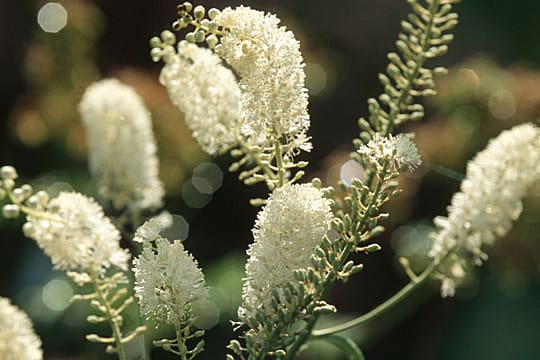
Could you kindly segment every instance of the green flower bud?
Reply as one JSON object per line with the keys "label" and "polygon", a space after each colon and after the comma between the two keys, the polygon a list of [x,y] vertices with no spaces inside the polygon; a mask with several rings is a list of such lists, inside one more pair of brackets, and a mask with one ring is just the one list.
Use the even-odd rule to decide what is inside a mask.
{"label": "green flower bud", "polygon": [[196,42],[195,38],[195,34],[192,32],[188,32],[185,37],[186,41],[188,41],[190,43],[194,43]]}
{"label": "green flower bud", "polygon": [[172,45],[176,42],[176,36],[172,32],[168,30],[164,30],[161,34],[161,38],[165,44]]}
{"label": "green flower bud", "polygon": [[155,36],[149,40],[149,43],[151,48],[160,47],[161,45],[161,39],[159,37]]}
{"label": "green flower bud", "polygon": [[199,5],[197,6],[196,6],[193,12],[194,15],[196,19],[201,20],[205,15],[205,9],[203,6]]}
{"label": "green flower bud", "polygon": [[219,10],[215,8],[210,8],[208,12],[208,18],[209,16],[210,20],[213,20],[221,13],[220,10]]}

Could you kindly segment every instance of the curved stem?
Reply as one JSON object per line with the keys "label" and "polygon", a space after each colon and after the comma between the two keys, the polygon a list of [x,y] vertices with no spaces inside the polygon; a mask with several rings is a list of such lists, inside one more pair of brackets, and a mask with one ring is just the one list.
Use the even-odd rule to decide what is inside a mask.
{"label": "curved stem", "polygon": [[119,360],[126,360],[125,350],[123,346],[122,337],[119,324],[116,318],[116,314],[107,300],[106,296],[103,291],[99,280],[99,276],[93,267],[89,269],[90,275],[94,289],[98,297],[98,300],[105,309],[105,313],[108,319],[113,333],[113,337],[115,341],[118,354]]}
{"label": "curved stem", "polygon": [[[306,332],[299,336],[287,352],[285,359],[293,359],[300,348],[308,339],[312,335],[312,330],[318,320],[319,314],[314,314],[309,320],[305,328]],[[367,210],[359,221],[361,225],[360,229],[364,228],[368,221],[369,217],[368,210],[377,203],[384,181],[388,168],[389,163],[385,162],[381,168],[380,179],[375,186],[373,193],[369,200],[369,204],[366,208]],[[342,267],[352,251],[355,235],[351,233],[349,234],[346,233],[342,235],[343,239],[346,243],[339,257],[338,262],[339,265],[333,270],[336,274]],[[320,299],[326,299],[336,280],[336,275],[327,278],[321,292]],[[375,177],[374,172],[371,172],[369,182],[371,184]],[[354,222],[358,221],[356,213],[352,213],[352,218]]]}
{"label": "curved stem", "polygon": [[367,313],[347,322],[334,326],[325,329],[315,330],[311,333],[312,337],[322,337],[347,330],[360,325],[368,321],[381,315],[391,309],[394,305],[398,304],[426,282],[437,268],[441,262],[449,256],[452,250],[450,250],[442,257],[434,261],[417,277],[415,281],[412,281],[387,300]]}

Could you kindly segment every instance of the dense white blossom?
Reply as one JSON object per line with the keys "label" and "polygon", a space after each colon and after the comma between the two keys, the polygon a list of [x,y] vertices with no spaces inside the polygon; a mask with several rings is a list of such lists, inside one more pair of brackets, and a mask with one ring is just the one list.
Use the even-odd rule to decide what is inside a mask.
{"label": "dense white blossom", "polygon": [[377,132],[369,142],[358,149],[358,153],[366,157],[367,160],[372,164],[381,164],[386,161],[390,162],[391,166],[398,170],[413,170],[421,164],[421,160],[416,146],[409,136],[405,134],[400,134],[396,136],[390,135],[386,137],[382,136]]}
{"label": "dense white blossom", "polygon": [[89,147],[89,163],[92,174],[97,177],[102,195],[111,200],[116,207],[128,206],[136,209],[155,208],[161,206],[164,191],[163,186],[158,177],[159,166],[156,154],[156,147],[150,115],[143,102],[133,89],[115,79],[107,79],[96,82],[88,87],[79,105],[82,120],[86,127]]}
{"label": "dense white blossom", "polygon": [[249,257],[246,267],[246,277],[243,290],[242,304],[239,310],[239,317],[248,317],[254,315],[256,309],[269,303],[271,296],[271,291],[288,281],[293,279],[294,270],[305,268],[309,266],[309,260],[315,249],[329,229],[332,216],[329,201],[323,197],[321,191],[307,184],[301,185],[286,185],[275,190],[269,198],[265,207],[259,212],[255,226],[253,230],[254,240],[247,252]]}
{"label": "dense white blossom", "polygon": [[0,359],[5,360],[41,360],[43,356],[41,348],[41,341],[35,333],[33,329],[31,320],[24,312],[14,305],[6,298],[0,297]]}
{"label": "dense white blossom", "polygon": [[511,228],[513,223],[522,212],[522,200],[529,186],[540,178],[540,144],[538,128],[531,124],[524,124],[503,132],[496,138],[468,164],[466,176],[461,185],[461,191],[454,195],[448,208],[448,217],[437,217],[434,221],[439,231],[433,235],[434,241],[429,256],[438,259],[444,257],[450,248],[457,252],[443,263],[442,272],[443,281],[442,294],[448,296],[453,295],[454,288],[465,275],[464,267],[467,265],[466,256],[472,257],[473,264],[480,265],[487,257],[481,246],[493,244],[494,238],[504,236]]}
{"label": "dense white blossom", "polygon": [[241,116],[244,121],[244,133],[258,139],[258,142],[263,142],[271,136],[286,137],[288,143],[308,152],[312,147],[306,134],[310,124],[307,108],[308,102],[308,94],[304,84],[305,80],[304,65],[298,42],[291,31],[279,26],[280,20],[274,15],[254,10],[248,7],[241,6],[234,9],[226,8],[215,17],[214,21],[226,30],[215,50],[235,71],[239,77],[239,85],[242,90],[241,103]]}
{"label": "dense white blossom", "polygon": [[160,82],[165,86],[172,101],[185,115],[185,121],[192,131],[195,138],[207,153],[216,154],[236,143],[240,128],[240,89],[232,71],[223,65],[220,58],[211,51],[181,40],[178,45],[178,50],[176,54],[163,57],[165,64],[160,75]]}
{"label": "dense white blossom", "polygon": [[135,277],[135,295],[139,302],[141,315],[147,318],[152,318],[159,322],[164,322],[172,324],[178,324],[186,320],[190,315],[188,310],[192,303],[208,299],[208,291],[204,283],[204,276],[196,261],[184,248],[180,240],[176,240],[172,243],[159,235],[159,231],[165,225],[158,220],[145,222],[137,231],[137,235],[144,244],[141,254],[133,260],[133,270]]}
{"label": "dense white blossom", "polygon": [[83,271],[93,268],[94,269],[106,268],[115,265],[126,271],[129,258],[127,251],[120,248],[120,234],[108,218],[104,216],[102,208],[92,199],[78,193],[68,192],[62,192],[50,201],[45,210],[32,212],[27,215],[27,221],[23,227],[25,235],[35,240],[39,246],[50,257],[53,264],[56,269]]}

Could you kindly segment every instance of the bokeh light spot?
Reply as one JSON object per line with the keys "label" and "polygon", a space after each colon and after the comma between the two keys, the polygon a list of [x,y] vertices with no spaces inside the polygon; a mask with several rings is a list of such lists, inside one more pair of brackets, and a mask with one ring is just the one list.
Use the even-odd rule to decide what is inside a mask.
{"label": "bokeh light spot", "polygon": [[188,206],[192,208],[202,208],[207,205],[210,201],[213,195],[209,194],[203,193],[196,188],[192,180],[185,182],[182,188],[182,197]]}
{"label": "bokeh light spot", "polygon": [[359,164],[353,160],[350,160],[341,166],[340,171],[340,177],[341,181],[347,185],[350,185],[353,179],[356,178],[362,181],[364,180],[365,176],[363,168]]}
{"label": "bokeh light spot", "polygon": [[515,113],[517,108],[517,104],[516,100],[514,96],[510,91],[504,90],[498,90],[489,98],[488,107],[490,112],[494,117],[498,119],[505,120],[511,118]]}
{"label": "bokeh light spot", "polygon": [[44,5],[39,11],[37,17],[37,21],[42,30],[49,33],[56,33],[63,29],[67,23],[67,17],[68,15],[66,10],[60,3],[50,2]]}
{"label": "bokeh light spot", "polygon": [[61,192],[73,192],[74,190],[72,186],[68,183],[64,182],[56,182],[46,189],[48,190],[46,191],[51,198],[57,197],[60,193]]}
{"label": "bokeh light spot", "polygon": [[60,279],[52,279],[43,287],[42,294],[42,298],[43,302],[50,310],[59,312],[65,310],[70,303],[70,300],[73,294],[72,288],[67,281]]}
{"label": "bokeh light spot", "polygon": [[172,215],[172,224],[161,231],[161,233],[165,238],[170,239],[179,240],[183,241],[187,239],[189,232],[189,225],[183,216],[179,215]]}
{"label": "bokeh light spot", "polygon": [[198,328],[202,329],[207,330],[211,328],[218,323],[220,315],[220,310],[218,306],[214,302],[210,301],[198,301],[193,304],[193,313],[195,318],[194,325]]}
{"label": "bokeh light spot", "polygon": [[324,68],[320,64],[316,63],[306,63],[305,67],[306,79],[306,87],[308,88],[310,95],[316,96],[323,91],[327,87],[328,79],[327,73]]}
{"label": "bokeh light spot", "polygon": [[218,190],[221,187],[223,179],[223,173],[221,169],[215,164],[210,162],[204,162],[199,165],[193,170],[193,175],[192,182],[195,188],[200,192],[204,194],[211,194]]}

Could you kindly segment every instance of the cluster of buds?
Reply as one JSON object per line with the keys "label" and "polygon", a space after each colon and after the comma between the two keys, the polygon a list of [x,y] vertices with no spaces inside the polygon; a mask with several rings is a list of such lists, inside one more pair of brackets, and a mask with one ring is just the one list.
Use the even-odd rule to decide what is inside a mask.
{"label": "cluster of buds", "polygon": [[0,199],[4,198],[7,195],[10,199],[12,203],[7,204],[2,207],[2,215],[8,219],[14,219],[19,217],[22,209],[42,211],[47,205],[49,198],[48,194],[44,191],[39,191],[34,194],[32,186],[28,184],[25,184],[19,187],[15,187],[15,181],[18,176],[16,169],[11,166],[2,166],[0,169]]}
{"label": "cluster of buds", "polygon": [[[203,6],[199,5],[194,7],[190,2],[185,2],[177,6],[178,19],[173,23],[172,28],[177,31],[193,26],[193,31],[187,32],[184,39],[190,43],[201,43],[206,42],[207,46],[219,54],[220,49],[219,38],[223,33],[223,28],[213,20],[220,14],[220,10],[212,8],[207,11]],[[176,42],[176,36],[171,31],[165,30],[160,35],[160,37],[155,36],[150,39],[151,54],[151,58],[156,62],[162,59],[167,63],[171,55],[175,54],[174,46]]]}

